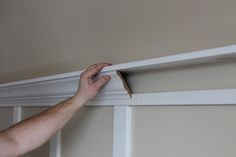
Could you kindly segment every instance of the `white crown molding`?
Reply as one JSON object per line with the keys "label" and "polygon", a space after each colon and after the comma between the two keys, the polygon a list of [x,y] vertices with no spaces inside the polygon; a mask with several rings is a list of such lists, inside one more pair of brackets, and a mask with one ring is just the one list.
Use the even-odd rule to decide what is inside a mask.
{"label": "white crown molding", "polygon": [[[70,78],[63,78],[44,81],[31,83],[15,84],[17,85],[5,86],[0,88],[0,103],[10,104],[15,103],[32,103],[39,102],[54,101],[65,99],[69,97],[74,95],[77,89],[79,81],[79,77],[75,76]],[[96,77],[98,78],[105,74],[111,76],[111,80],[107,85],[102,88],[100,92],[95,99],[95,100],[118,99],[128,99],[131,97],[130,92],[121,75],[118,71],[113,71],[100,74]]]}
{"label": "white crown molding", "polygon": [[[171,105],[169,106],[176,105],[236,105],[236,89],[219,89],[215,90],[207,90],[185,91],[168,92],[152,93],[148,93],[132,94],[132,98],[128,99],[103,99],[91,101],[85,105],[88,106],[166,106]],[[34,106],[53,106],[57,103],[67,98],[69,98],[65,96],[65,97],[55,99],[53,98],[44,98],[43,97],[41,101],[30,100],[22,102],[23,101],[7,102],[0,102],[0,106],[5,107],[13,106],[17,107],[17,106],[21,107]]]}
{"label": "white crown molding", "polygon": [[[236,60],[236,45],[229,46],[224,47],[192,52],[169,56],[127,63],[110,66],[105,68],[99,75],[110,75],[112,79],[101,91],[97,97],[96,97],[94,102],[102,103],[106,105],[115,100],[121,104],[126,103],[126,104],[135,105],[131,102],[136,102],[136,99],[138,99],[137,94],[132,95],[135,98],[131,98],[131,93],[127,86],[125,82],[118,71],[126,72],[127,73],[146,70],[180,66],[185,66],[195,64],[209,63],[223,61]],[[58,102],[71,96],[76,92],[78,85],[80,75],[82,71],[68,73],[37,78],[26,80],[0,84],[0,102],[1,106],[9,104],[33,104],[31,103],[40,104],[50,102]],[[146,94],[142,95],[139,95],[139,97],[145,98]],[[174,96],[172,94],[166,96]],[[147,101],[149,99],[142,99]]]}

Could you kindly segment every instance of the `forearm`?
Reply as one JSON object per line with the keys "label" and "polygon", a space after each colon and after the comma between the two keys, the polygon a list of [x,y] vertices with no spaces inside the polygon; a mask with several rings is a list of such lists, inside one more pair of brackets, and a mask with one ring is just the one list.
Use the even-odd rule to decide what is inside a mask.
{"label": "forearm", "polygon": [[[17,152],[16,151],[17,155],[20,155],[32,150],[36,148],[44,143],[48,140],[68,122],[71,118],[79,109],[86,101],[81,98],[78,96],[75,97],[72,97],[43,112],[19,123],[2,132],[2,133],[6,139],[6,136],[16,148]],[[8,146],[6,145],[6,147],[10,147]]]}
{"label": "forearm", "polygon": [[0,157],[14,157],[19,156],[34,149],[38,147],[50,139],[50,137],[62,128],[79,109],[81,107],[88,101],[93,99],[97,94],[100,89],[110,80],[110,76],[102,76],[98,79],[95,79],[95,76],[106,66],[112,65],[105,63],[97,64],[90,67],[85,71],[81,75],[79,86],[78,90],[74,96],[41,113],[27,119],[21,122],[16,124],[9,128],[5,130],[0,132]]}

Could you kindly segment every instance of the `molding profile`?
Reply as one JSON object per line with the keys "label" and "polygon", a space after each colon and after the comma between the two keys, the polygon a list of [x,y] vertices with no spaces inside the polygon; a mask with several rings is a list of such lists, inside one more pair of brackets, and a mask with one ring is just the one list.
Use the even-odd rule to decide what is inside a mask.
{"label": "molding profile", "polygon": [[[80,77],[75,76],[68,78],[62,78],[42,81],[31,83],[30,81],[29,83],[17,84],[8,86],[0,87],[0,103],[8,104],[17,103],[32,103],[52,101],[54,102],[63,100],[70,97],[74,95],[77,89],[79,82]],[[95,99],[96,100],[122,99],[130,99],[131,93],[127,85],[121,75],[119,71],[113,71],[109,72],[104,72],[99,74],[95,79],[96,81],[100,77],[104,75],[111,75],[111,80],[102,88],[100,92]]]}
{"label": "molding profile", "polygon": [[[145,104],[143,100],[147,101],[147,105],[149,101],[146,96],[161,96],[162,94],[157,95],[152,93],[141,94],[141,95],[136,94],[132,94],[122,76],[119,71],[126,72],[124,73],[138,72],[148,70],[165,68],[170,67],[186,66],[196,64],[211,63],[225,61],[229,61],[236,60],[236,45],[224,47],[192,52],[162,57],[115,65],[108,67],[104,68],[102,72],[98,76],[106,75],[110,75],[112,79],[101,91],[94,101],[91,105],[97,102],[101,105],[114,104],[119,103],[120,105],[127,104],[133,105],[134,102],[139,104],[139,99]],[[32,79],[0,84],[0,106],[25,106],[28,104],[32,104],[44,106],[42,103],[58,102],[71,96],[76,92],[78,86],[80,75],[83,72],[81,71],[74,72],[37,78]],[[169,96],[173,97],[176,95],[187,94],[189,93],[178,93],[174,92],[169,94],[167,92],[164,96]],[[192,98],[196,93],[199,97],[199,92],[192,91]],[[173,104],[176,102],[169,102],[167,98],[165,104]],[[230,92],[225,88],[224,92]],[[207,91],[213,93],[219,92],[217,91],[215,92]],[[204,94],[204,92],[200,92],[200,94]],[[227,93],[223,94],[227,97]],[[223,91],[219,91],[220,93]],[[49,106],[51,105],[44,105]]]}

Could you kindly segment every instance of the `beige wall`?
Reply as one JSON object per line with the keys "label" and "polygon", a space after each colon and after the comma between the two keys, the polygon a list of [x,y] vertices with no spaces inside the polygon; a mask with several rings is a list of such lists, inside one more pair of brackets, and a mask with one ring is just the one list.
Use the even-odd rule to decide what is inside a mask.
{"label": "beige wall", "polygon": [[58,73],[80,70],[96,62],[104,62],[119,63],[166,55],[186,51],[198,50],[203,49],[235,44],[236,42],[235,30],[236,24],[235,16],[236,12],[236,1],[232,0],[169,0],[141,0],[121,1],[99,0],[23,0],[19,1],[13,0],[0,0],[0,82],[4,82]]}
{"label": "beige wall", "polygon": [[[19,1],[13,0],[0,0],[0,82],[5,82],[65,72],[80,70],[96,62],[106,62],[119,63],[167,55],[182,52],[224,46],[236,43],[235,29],[236,1],[232,0],[152,0],[120,1],[98,0],[23,0]],[[135,157],[144,156],[150,157],[159,155],[160,157],[173,156],[179,157],[196,156],[235,156],[235,128],[236,112],[235,107],[202,107],[143,107],[133,108],[133,148]],[[150,71],[143,73],[130,74],[128,81],[135,93],[141,92],[201,89],[236,88],[236,63],[228,63]],[[112,140],[112,108],[92,108],[81,111],[63,130],[62,143],[62,156],[75,156],[79,155],[88,157],[99,156],[111,156]],[[25,156],[47,156],[48,150],[48,143],[39,149]],[[24,118],[42,109],[28,108],[23,110]],[[5,109],[0,108],[1,117],[12,119],[8,115],[4,115]],[[104,143],[100,144],[101,139]]]}
{"label": "beige wall", "polygon": [[223,63],[207,64],[205,65],[191,66],[175,68],[171,68],[158,70],[154,70],[136,73],[131,74],[128,77],[127,81],[132,88],[133,93],[152,92],[178,91],[189,90],[217,89],[232,88],[236,88],[236,62],[225,62]]}
{"label": "beige wall", "polygon": [[160,157],[200,157],[220,157],[224,156],[231,157],[235,157],[236,153],[235,147],[236,143],[236,123],[235,125],[236,117],[236,106],[226,106],[222,107],[218,106],[184,106],[177,106],[164,107],[158,106],[160,107],[137,107],[133,109],[133,132],[132,136],[133,142],[133,157],[151,157],[155,156]]}
{"label": "beige wall", "polygon": [[4,129],[8,127],[12,124],[13,120],[13,108],[9,107],[1,107],[0,110],[0,130]]}
{"label": "beige wall", "polygon": [[81,110],[65,127],[62,131],[62,157],[111,157],[112,155],[113,132],[113,107],[86,107]]}

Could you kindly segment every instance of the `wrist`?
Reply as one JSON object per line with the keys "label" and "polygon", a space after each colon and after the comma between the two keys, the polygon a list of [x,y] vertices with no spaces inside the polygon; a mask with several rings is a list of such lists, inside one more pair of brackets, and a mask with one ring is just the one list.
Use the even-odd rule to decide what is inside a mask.
{"label": "wrist", "polygon": [[82,106],[88,102],[88,101],[82,94],[81,96],[81,92],[80,94],[79,92],[75,94],[72,98],[72,100],[73,98],[77,105],[78,104],[80,106]]}

